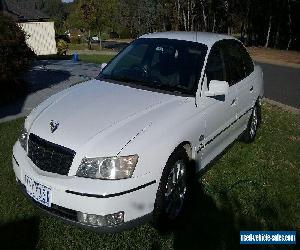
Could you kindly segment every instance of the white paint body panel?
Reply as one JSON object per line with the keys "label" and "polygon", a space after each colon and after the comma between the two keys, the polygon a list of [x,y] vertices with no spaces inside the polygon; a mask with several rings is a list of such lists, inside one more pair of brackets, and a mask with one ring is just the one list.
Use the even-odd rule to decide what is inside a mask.
{"label": "white paint body panel", "polygon": [[[256,100],[263,95],[263,85],[261,68],[256,67],[246,83],[230,86],[224,101],[202,95],[207,89],[205,79],[200,78],[198,90],[195,97],[186,97],[133,88],[117,84],[94,80],[74,86],[51,97],[34,109],[25,122],[25,126],[29,133],[33,133],[44,139],[54,143],[75,150],[76,154],[67,177],[41,171],[34,165],[18,142],[14,146],[13,154],[19,165],[13,160],[16,177],[23,183],[24,172],[37,181],[49,186],[53,189],[53,203],[74,210],[98,215],[110,214],[121,210],[125,212],[125,222],[149,213],[153,210],[157,190],[163,169],[169,157],[176,147],[184,142],[190,144],[192,150],[191,155],[197,164],[198,170],[204,167],[230,144],[246,127],[250,115],[249,111],[242,119],[236,121],[239,115],[254,105]],[[81,160],[85,157],[99,157],[138,154],[139,159],[132,178],[112,181],[81,178],[75,176]],[[190,33],[175,32],[171,33],[155,33],[142,36],[144,38],[162,37],[167,38],[201,42],[207,45],[209,49],[218,40],[232,38],[227,36],[192,32]],[[78,196],[66,193],[66,189],[82,193],[102,195],[118,193],[135,188],[155,180],[154,184],[127,194],[107,199]],[[49,123],[52,119],[61,123],[55,134],[50,132]],[[248,93],[249,85],[254,87],[253,91]],[[232,103],[235,98],[236,102]]]}

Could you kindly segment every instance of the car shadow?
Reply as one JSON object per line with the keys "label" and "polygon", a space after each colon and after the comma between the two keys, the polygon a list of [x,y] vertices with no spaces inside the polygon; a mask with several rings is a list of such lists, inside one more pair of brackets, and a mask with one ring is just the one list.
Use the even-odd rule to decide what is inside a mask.
{"label": "car shadow", "polygon": [[39,217],[31,217],[18,221],[12,222],[5,224],[0,224],[1,246],[2,249],[36,249],[37,244],[39,239]]}
{"label": "car shadow", "polygon": [[[270,221],[278,222],[278,216],[276,209],[265,204],[265,189],[251,180],[239,180],[217,194],[212,194],[205,189],[205,185],[201,182],[202,176],[234,145],[232,144],[210,164],[202,171],[190,179],[185,203],[181,214],[175,224],[169,227],[169,231],[160,233],[167,234],[172,233],[174,237],[173,245],[174,249],[232,249],[241,249],[240,240],[240,231],[247,231],[266,230],[266,226],[263,221],[267,218]],[[240,213],[241,208],[238,200],[232,197],[231,192],[236,188],[241,187],[241,185],[254,188],[256,192],[260,192],[260,198],[255,202],[260,209],[257,217],[245,216]],[[285,225],[268,224],[268,230],[294,230]],[[274,249],[277,245],[260,245],[259,249]],[[195,170],[195,162],[190,162],[190,168]],[[253,245],[244,245],[243,248],[253,248]],[[287,249],[296,249],[296,246],[288,246]],[[218,199],[214,199],[213,195],[218,196]],[[296,239],[299,240],[299,234]]]}
{"label": "car shadow", "polygon": [[[185,203],[182,212],[177,221],[168,231],[162,233],[172,233],[174,237],[173,245],[174,249],[240,249],[239,239],[240,231],[245,230],[259,230],[264,227],[254,218],[242,216],[234,212],[239,205],[237,201],[233,200],[228,196],[229,192],[233,187],[229,187],[226,191],[219,193],[218,205],[215,199],[205,190],[205,186],[200,181],[202,176],[213,166],[216,160],[205,169],[189,180],[189,185]],[[191,169],[195,169],[195,162],[191,162]],[[233,145],[231,145],[224,151],[226,151]],[[223,154],[216,158],[219,159]]]}
{"label": "car shadow", "polygon": [[[178,220],[173,230],[174,238],[174,249],[240,249],[239,240],[239,233],[240,229],[239,226],[240,222],[235,217],[229,209],[219,208],[215,203],[213,199],[205,193],[203,185],[200,183],[195,181],[192,185],[190,193],[187,196],[186,205],[183,209],[181,216]],[[252,220],[250,224],[256,224]]]}
{"label": "car shadow", "polygon": [[30,93],[43,89],[51,87],[54,85],[58,84],[66,80],[68,80],[71,75],[69,71],[62,70],[46,69],[42,68],[40,69],[36,69],[28,71],[24,76],[25,80],[27,83],[27,87],[28,93]]}
{"label": "car shadow", "polygon": [[50,88],[65,81],[69,79],[71,75],[70,72],[63,70],[50,70],[43,67],[39,69],[32,69],[26,72],[23,77],[23,83],[26,84],[26,91],[25,95],[14,100],[9,103],[0,106],[0,119],[3,118],[14,115],[18,115],[22,112],[24,104],[28,95],[43,89]]}

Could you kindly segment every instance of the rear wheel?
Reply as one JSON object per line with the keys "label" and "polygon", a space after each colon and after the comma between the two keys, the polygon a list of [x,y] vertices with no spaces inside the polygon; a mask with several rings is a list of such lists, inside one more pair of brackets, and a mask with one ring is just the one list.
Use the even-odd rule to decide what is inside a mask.
{"label": "rear wheel", "polygon": [[187,191],[187,173],[189,161],[186,151],[182,147],[173,153],[170,157],[162,174],[162,175],[157,193],[153,215],[153,219],[154,225],[160,229],[166,229],[166,227],[175,222],[175,220],[179,217],[183,207]]}

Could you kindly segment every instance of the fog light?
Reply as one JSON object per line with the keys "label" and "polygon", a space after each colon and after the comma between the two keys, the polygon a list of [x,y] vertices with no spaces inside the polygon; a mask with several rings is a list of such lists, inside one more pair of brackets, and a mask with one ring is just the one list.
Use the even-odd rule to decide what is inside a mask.
{"label": "fog light", "polygon": [[124,222],[124,213],[125,212],[121,211],[113,214],[103,215],[105,216],[99,215],[89,214],[78,212],[77,214],[78,220],[81,224],[82,223],[95,226],[116,226]]}
{"label": "fog light", "polygon": [[124,213],[125,212],[121,211],[120,212],[112,214],[111,214],[105,216],[106,218],[107,224],[110,226],[115,226],[120,224],[124,222]]}

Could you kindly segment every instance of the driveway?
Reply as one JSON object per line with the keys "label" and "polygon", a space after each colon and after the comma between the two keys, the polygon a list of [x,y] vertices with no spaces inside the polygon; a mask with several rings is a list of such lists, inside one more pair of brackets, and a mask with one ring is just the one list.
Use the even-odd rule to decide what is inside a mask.
{"label": "driveway", "polygon": [[300,109],[300,68],[295,68],[270,64],[262,63],[258,63],[262,68],[264,73],[265,93],[265,97],[274,101],[276,101],[289,106]]}
{"label": "driveway", "polygon": [[100,67],[98,64],[79,62],[73,62],[69,60],[40,60],[35,62],[33,67],[24,75],[25,80],[29,83],[28,87],[29,93],[27,96],[10,105],[0,107],[0,122],[8,121],[11,120],[28,115],[33,108],[50,96],[74,84],[88,80],[97,76],[100,71]]}

